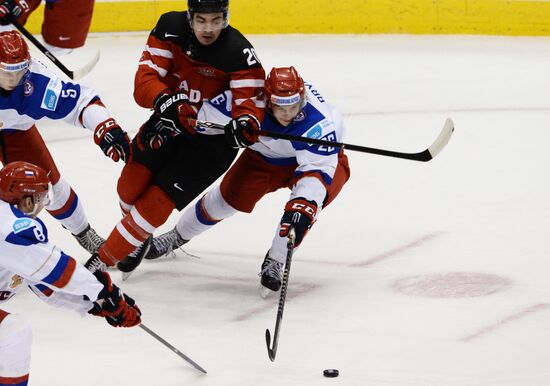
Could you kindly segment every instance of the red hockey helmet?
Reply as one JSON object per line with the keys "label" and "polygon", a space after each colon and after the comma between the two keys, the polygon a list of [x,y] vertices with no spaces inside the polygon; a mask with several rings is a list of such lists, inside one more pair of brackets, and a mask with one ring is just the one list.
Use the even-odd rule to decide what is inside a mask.
{"label": "red hockey helmet", "polygon": [[305,106],[305,89],[304,82],[294,67],[274,67],[268,75],[265,84],[265,88],[268,105],[273,104],[281,106],[286,106],[295,104],[300,102]]}
{"label": "red hockey helmet", "polygon": [[27,162],[21,161],[17,161],[8,164],[0,170],[0,199],[11,204],[18,204],[25,196],[31,196],[35,202],[42,201],[49,191],[49,187],[50,181],[47,173],[42,168]]}
{"label": "red hockey helmet", "polygon": [[29,49],[27,43],[19,33],[15,31],[5,31],[0,33],[0,70],[8,72],[15,72],[29,68],[30,58]]}

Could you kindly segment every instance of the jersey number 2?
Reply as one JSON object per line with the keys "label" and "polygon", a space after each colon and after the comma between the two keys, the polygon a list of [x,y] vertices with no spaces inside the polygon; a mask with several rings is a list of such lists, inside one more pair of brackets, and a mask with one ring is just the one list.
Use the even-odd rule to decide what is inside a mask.
{"label": "jersey number 2", "polygon": [[244,53],[248,55],[247,59],[247,63],[250,67],[251,66],[255,64],[260,63],[260,61],[257,56],[255,52],[254,48],[247,48],[243,50],[243,54]]}

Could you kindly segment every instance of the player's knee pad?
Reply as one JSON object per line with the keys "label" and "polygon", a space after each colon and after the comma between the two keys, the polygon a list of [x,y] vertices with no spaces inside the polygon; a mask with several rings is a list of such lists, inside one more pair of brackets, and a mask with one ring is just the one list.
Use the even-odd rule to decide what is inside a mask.
{"label": "player's knee pad", "polygon": [[134,209],[130,212],[133,213],[135,209],[142,218],[155,228],[156,228],[165,223],[175,207],[174,201],[161,189],[155,185],[152,185],[142,196],[136,203]]}
{"label": "player's knee pad", "polygon": [[135,162],[131,162],[125,165],[117,182],[117,191],[121,202],[130,207],[136,203],[150,186],[152,178],[152,174],[150,170],[142,164]]}
{"label": "player's knee pad", "polygon": [[17,314],[8,314],[0,324],[0,377],[15,377],[24,375],[29,373],[31,347],[32,343],[32,332],[30,324],[25,317]]}

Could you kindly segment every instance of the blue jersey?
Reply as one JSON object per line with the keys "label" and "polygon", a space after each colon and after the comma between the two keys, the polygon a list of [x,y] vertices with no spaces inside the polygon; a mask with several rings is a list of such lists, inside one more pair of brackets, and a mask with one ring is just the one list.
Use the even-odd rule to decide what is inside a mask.
{"label": "blue jersey", "polygon": [[37,120],[44,118],[55,120],[62,120],[74,126],[84,127],[81,121],[81,114],[93,99],[99,98],[93,89],[79,84],[64,82],[51,72],[41,63],[31,58],[29,70],[19,85],[9,93],[0,94],[0,130],[27,130],[33,126]]}

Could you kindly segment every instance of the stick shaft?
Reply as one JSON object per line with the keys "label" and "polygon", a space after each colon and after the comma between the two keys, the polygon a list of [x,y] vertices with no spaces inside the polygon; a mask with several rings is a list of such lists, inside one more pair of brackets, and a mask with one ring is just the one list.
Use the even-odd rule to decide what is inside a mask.
{"label": "stick shaft", "polygon": [[203,368],[191,359],[161,337],[142,323],[138,326],[165,346],[171,350],[190,364],[198,370],[205,374],[208,373]]}
{"label": "stick shaft", "polygon": [[[272,138],[289,140],[291,141],[323,146],[328,148],[332,147],[385,156],[396,158],[427,162],[440,152],[442,148],[446,145],[454,129],[452,121],[448,118],[441,133],[434,143],[426,150],[416,153],[406,153],[345,143],[291,135],[282,133],[260,130],[259,135]],[[195,124],[196,126],[214,129],[223,130],[224,126],[217,123],[194,120],[190,120],[191,124]]]}

